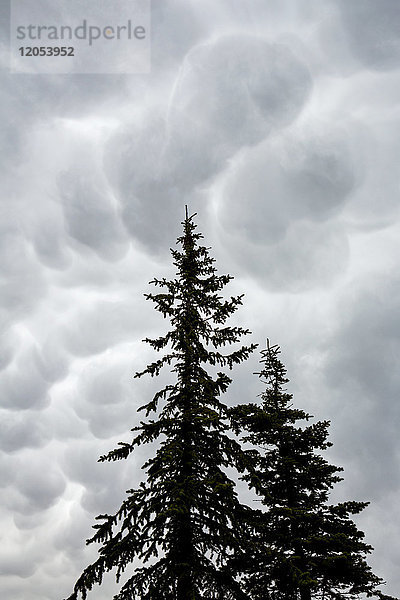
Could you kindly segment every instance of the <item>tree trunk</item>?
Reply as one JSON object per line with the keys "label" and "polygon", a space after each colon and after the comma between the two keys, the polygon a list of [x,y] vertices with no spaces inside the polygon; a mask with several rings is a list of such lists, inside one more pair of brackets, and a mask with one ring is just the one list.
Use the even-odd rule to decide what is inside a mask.
{"label": "tree trunk", "polygon": [[300,590],[300,594],[301,600],[311,600],[311,592],[310,588],[303,588]]}
{"label": "tree trunk", "polygon": [[[190,497],[190,490],[188,490],[193,469],[192,446],[192,434],[190,418],[188,416],[191,405],[191,397],[190,392],[186,389],[184,393],[184,411],[182,427],[183,450],[181,468],[181,473],[182,483],[180,487],[185,492],[186,500],[183,513],[178,516],[178,531],[177,540],[178,562],[181,566],[177,582],[177,595],[176,600],[195,600],[195,587],[193,579],[193,558],[194,554],[191,507],[190,502],[187,498]],[[188,364],[187,371],[187,381],[190,381],[190,375],[191,369],[190,361],[185,359]]]}

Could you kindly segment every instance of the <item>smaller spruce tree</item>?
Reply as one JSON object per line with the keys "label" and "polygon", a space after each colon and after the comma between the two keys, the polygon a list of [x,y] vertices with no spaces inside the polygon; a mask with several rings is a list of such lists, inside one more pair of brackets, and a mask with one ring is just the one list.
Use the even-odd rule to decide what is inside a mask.
{"label": "smaller spruce tree", "polygon": [[246,431],[244,440],[255,445],[258,449],[247,451],[252,463],[243,477],[261,499],[265,510],[254,510],[250,521],[246,555],[242,561],[249,597],[253,600],[309,600],[313,599],[340,600],[359,599],[361,594],[386,600],[396,600],[377,589],[384,581],[373,574],[365,559],[373,548],[364,542],[364,536],[350,516],[360,513],[369,503],[349,501],[334,505],[328,504],[329,491],[342,479],[337,473],[344,469],[329,464],[319,453],[332,445],[327,441],[329,420],[301,426],[298,421],[308,422],[311,416],[302,410],[293,408],[291,403],[292,395],[285,392],[286,370],[279,357],[279,346],[270,346],[268,341],[266,350],[261,351],[263,369],[257,374],[268,387],[261,395],[262,405],[248,404],[233,408],[231,414],[237,432]]}

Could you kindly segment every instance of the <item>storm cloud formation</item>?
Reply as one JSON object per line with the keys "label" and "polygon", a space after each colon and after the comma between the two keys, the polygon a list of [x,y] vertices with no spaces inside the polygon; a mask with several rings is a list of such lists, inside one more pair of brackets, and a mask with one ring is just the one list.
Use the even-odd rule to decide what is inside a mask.
{"label": "storm cloud formation", "polygon": [[[266,336],[282,347],[297,405],[332,423],[332,460],[345,467],[345,480],[334,493],[339,497],[373,501],[359,521],[375,551],[370,565],[388,581],[387,594],[399,591],[398,441],[400,380],[398,375],[400,290],[398,262],[400,231],[398,158],[399,134],[400,4],[395,0],[270,0],[203,2],[168,0],[152,5],[152,71],[150,75],[10,75],[5,41],[1,46],[0,105],[3,117],[0,139],[2,187],[0,231],[0,453],[1,531],[0,570],[2,597],[6,600],[53,600],[69,593],[74,580],[96,551],[83,547],[95,515],[116,509],[125,490],[139,482],[146,449],[142,448],[128,464],[97,464],[97,457],[128,436],[138,419],[136,410],[158,386],[157,382],[132,379],[153,355],[140,341],[165,330],[165,323],[142,296],[152,278],[173,274],[168,250],[179,233],[185,202],[194,211],[220,268],[236,276],[229,293],[247,293],[238,321],[252,329],[254,341],[263,344]],[[252,400],[259,391],[256,380],[248,382],[257,364],[256,356],[236,374],[229,401]],[[94,600],[108,600],[113,583],[92,592]]]}

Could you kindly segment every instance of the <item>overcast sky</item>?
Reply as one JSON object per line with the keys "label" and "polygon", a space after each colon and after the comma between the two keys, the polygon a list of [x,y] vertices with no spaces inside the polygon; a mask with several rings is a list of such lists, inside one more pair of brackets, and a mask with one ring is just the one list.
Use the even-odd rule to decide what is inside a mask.
{"label": "overcast sky", "polygon": [[[389,0],[154,0],[152,11],[152,69],[149,75],[21,75],[8,73],[8,20],[5,0],[1,4],[4,28],[0,45],[1,150],[0,463],[0,587],[3,600],[57,600],[69,594],[80,571],[95,556],[96,548],[84,548],[95,515],[117,509],[126,489],[136,486],[146,454],[144,448],[123,464],[97,464],[97,457],[129,437],[129,429],[138,423],[136,409],[158,388],[158,381],[136,381],[131,377],[155,355],[140,340],[164,330],[165,322],[142,297],[152,277],[172,274],[169,250],[178,236],[186,202],[196,218],[220,270],[235,276],[226,293],[245,293],[244,305],[234,319],[254,332],[250,340],[265,345],[265,337],[281,345],[296,405],[323,419],[332,419],[330,460],[345,467],[345,481],[336,488],[333,499],[369,500],[372,504],[357,521],[375,550],[370,562],[377,574],[388,580],[385,592],[396,594],[400,588],[399,506],[400,276],[399,129],[400,107],[400,1]],[[228,402],[253,401],[261,389],[253,375],[259,356],[236,368]],[[91,593],[91,600],[109,600],[113,585],[108,581]]]}

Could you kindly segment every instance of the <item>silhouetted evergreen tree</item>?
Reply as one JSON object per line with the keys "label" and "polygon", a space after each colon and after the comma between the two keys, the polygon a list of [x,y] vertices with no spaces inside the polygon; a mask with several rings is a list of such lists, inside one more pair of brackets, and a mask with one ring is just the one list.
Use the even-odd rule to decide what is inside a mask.
{"label": "silhouetted evergreen tree", "polygon": [[[147,419],[134,428],[136,435],[131,443],[120,443],[118,448],[101,457],[99,461],[113,461],[127,458],[137,446],[157,440],[161,443],[154,456],[145,463],[146,480],[135,489],[128,490],[126,499],[115,515],[99,515],[95,534],[87,543],[96,542],[102,544],[99,558],[82,573],[69,600],[84,599],[94,584],[100,584],[105,573],[115,568],[117,581],[134,559],[139,559],[141,566],[133,572],[114,600],[231,600],[247,600],[230,565],[231,558],[240,546],[246,508],[239,503],[233,484],[225,471],[240,459],[240,447],[229,434],[229,422],[226,405],[219,399],[232,381],[225,372],[215,372],[220,368],[231,367],[247,358],[256,346],[241,346],[232,352],[224,352],[222,347],[236,343],[250,331],[237,327],[230,327],[224,324],[242,302],[242,296],[223,300],[219,293],[232,278],[228,275],[217,275],[207,248],[198,244],[201,234],[195,233],[196,226],[186,212],[183,236],[177,239],[182,249],[171,250],[177,272],[175,280],[155,279],[151,283],[163,289],[160,293],[145,295],[171,324],[170,331],[157,339],[145,339],[157,351],[165,350],[165,354],[136,376],[146,374],[157,376],[164,365],[172,365],[175,381],[157,392],[149,403],[143,406]],[[151,412],[157,413],[154,420],[147,418]]]}
{"label": "silhouetted evergreen tree", "polygon": [[373,548],[364,542],[364,535],[351,519],[351,515],[358,514],[367,506],[367,502],[345,502],[334,505],[327,504],[329,492],[342,478],[337,475],[342,469],[329,464],[319,453],[332,445],[327,441],[329,422],[323,421],[308,425],[298,423],[310,420],[311,415],[291,406],[292,395],[285,392],[286,370],[278,357],[280,351],[278,346],[271,347],[268,341],[266,350],[262,351],[262,370],[258,374],[267,386],[266,391],[261,395],[262,405],[248,404],[230,409],[237,431],[247,431],[245,440],[256,445],[259,451],[248,451],[253,460],[253,466],[244,478],[260,497],[265,510],[253,511],[253,519],[249,521],[250,533],[245,560],[247,572],[245,589],[252,600],[308,600],[315,599],[344,600],[360,598],[362,594],[388,600],[395,600],[385,595],[376,588],[384,582],[374,575],[364,558]]}

